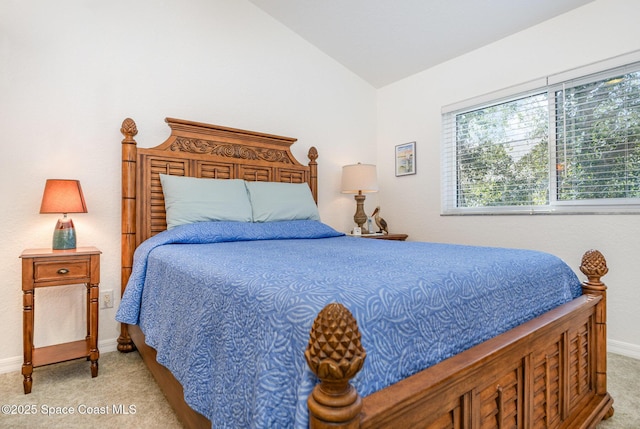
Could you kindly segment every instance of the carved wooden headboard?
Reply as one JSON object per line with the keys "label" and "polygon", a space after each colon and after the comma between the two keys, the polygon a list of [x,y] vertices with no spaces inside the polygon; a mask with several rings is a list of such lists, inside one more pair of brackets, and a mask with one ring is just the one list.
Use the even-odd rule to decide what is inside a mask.
{"label": "carved wooden headboard", "polygon": [[171,118],[165,119],[171,129],[171,134],[164,143],[152,148],[137,148],[135,137],[138,131],[134,121],[128,117],[122,122],[121,132],[124,136],[122,144],[122,288],[123,293],[131,271],[134,250],[141,242],[166,229],[166,218],[163,194],[159,178],[160,173],[192,177],[226,179],[236,178],[254,181],[268,181],[298,183],[307,182],[317,204],[317,152],[314,146],[308,151],[309,163],[304,165],[296,161],[289,148],[297,139]]}
{"label": "carved wooden headboard", "polygon": [[317,151],[313,146],[309,151],[309,166],[303,165],[296,160],[289,149],[297,139],[171,118],[165,119],[172,131],[170,136],[164,143],[152,148],[137,148],[134,137],[137,133],[136,123],[128,118],[123,121],[121,131],[125,138],[122,142],[122,179],[123,193],[122,211],[123,235],[127,224],[126,234],[135,234],[135,246],[152,236],[166,229],[166,219],[163,194],[159,178],[159,173],[183,176],[224,179],[238,178],[253,181],[268,181],[298,183],[307,182],[317,203]]}

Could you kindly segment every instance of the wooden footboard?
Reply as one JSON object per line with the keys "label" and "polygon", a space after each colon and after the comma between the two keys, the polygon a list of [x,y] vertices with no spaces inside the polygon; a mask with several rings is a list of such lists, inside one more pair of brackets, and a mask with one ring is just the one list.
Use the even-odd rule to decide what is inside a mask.
{"label": "wooden footboard", "polygon": [[548,428],[592,428],[601,420],[613,414],[612,399],[607,392],[606,379],[606,286],[599,280],[607,271],[606,262],[598,251],[585,253],[581,269],[589,279],[582,284],[584,295],[535,319],[382,390],[361,399],[349,381],[362,367],[366,354],[361,345],[357,324],[349,312],[339,304],[332,304],[323,309],[314,323],[305,355],[311,369],[321,380],[309,398],[310,428],[387,428],[410,427],[433,428],[492,428],[515,427]]}

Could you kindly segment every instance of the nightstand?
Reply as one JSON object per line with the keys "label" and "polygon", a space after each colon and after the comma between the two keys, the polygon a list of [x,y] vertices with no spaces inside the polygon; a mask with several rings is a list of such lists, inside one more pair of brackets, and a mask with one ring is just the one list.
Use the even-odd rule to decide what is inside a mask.
{"label": "nightstand", "polygon": [[[31,393],[33,368],[74,359],[85,358],[91,361],[91,375],[95,378],[98,374],[99,351],[97,346],[98,336],[99,287],[100,275],[100,257],[101,251],[94,247],[79,247],[75,249],[63,250],[39,249],[27,249],[20,256],[22,260],[23,320],[23,339],[24,361],[22,368],[24,390],[25,394]],[[35,288],[51,287],[84,283],[87,290],[86,306],[87,318],[87,334],[85,339],[62,344],[34,348],[33,343],[35,303]]]}
{"label": "nightstand", "polygon": [[404,241],[408,238],[408,234],[394,234],[391,233],[387,234],[382,234],[362,235],[361,238],[378,239],[387,240]]}

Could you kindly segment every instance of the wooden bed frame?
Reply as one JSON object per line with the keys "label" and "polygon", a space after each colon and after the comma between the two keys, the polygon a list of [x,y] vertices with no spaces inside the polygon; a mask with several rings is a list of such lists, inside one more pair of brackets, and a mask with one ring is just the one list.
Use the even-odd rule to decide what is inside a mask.
{"label": "wooden bed frame", "polygon": [[[331,304],[321,311],[313,326],[305,356],[310,367],[321,381],[309,397],[310,426],[316,428],[393,428],[404,427],[449,428],[593,428],[601,420],[613,414],[613,400],[607,391],[606,358],[606,287],[600,280],[607,272],[606,261],[598,251],[589,251],[583,257],[581,270],[589,279],[583,283],[583,295],[526,323],[362,399],[348,381],[362,368],[367,353],[361,346],[357,324],[349,312],[339,304]],[[166,118],[172,133],[165,142],[153,148],[136,148],[137,127],[133,120],[125,118],[122,127],[122,293],[131,273],[135,248],[143,241],[166,228],[164,201],[158,173],[200,177],[308,183],[317,203],[317,151],[313,147],[308,151],[309,165],[302,165],[291,155],[290,146],[296,139],[182,120]],[[183,424],[191,428],[211,427],[210,422],[184,403],[182,387],[166,368],[156,362],[154,350],[145,344],[143,335],[138,326],[122,324],[117,348],[123,352],[138,350]],[[341,346],[334,350],[334,343],[324,338],[339,338]]]}

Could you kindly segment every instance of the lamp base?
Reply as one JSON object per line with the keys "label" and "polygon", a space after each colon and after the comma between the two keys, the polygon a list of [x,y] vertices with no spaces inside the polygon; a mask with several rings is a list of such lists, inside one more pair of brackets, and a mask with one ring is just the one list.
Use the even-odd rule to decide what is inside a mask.
{"label": "lamp base", "polygon": [[73,221],[65,215],[64,218],[58,219],[53,235],[52,248],[54,250],[76,249],[76,235]]}
{"label": "lamp base", "polygon": [[366,197],[361,192],[354,196],[357,206],[356,211],[354,215],[354,221],[361,229],[363,234],[369,233],[368,229],[364,225],[367,221],[368,218],[364,210],[364,202]]}

